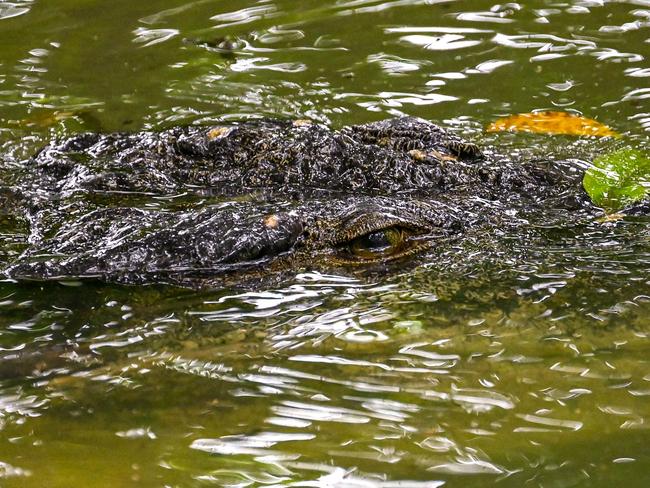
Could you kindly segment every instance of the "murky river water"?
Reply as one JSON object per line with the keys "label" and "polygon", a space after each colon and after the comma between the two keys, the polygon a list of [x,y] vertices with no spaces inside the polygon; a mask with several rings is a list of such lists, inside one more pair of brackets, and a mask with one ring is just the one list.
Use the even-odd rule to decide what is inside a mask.
{"label": "murky river water", "polygon": [[[86,283],[36,285],[0,284],[0,485],[9,487],[156,486],[437,487],[647,487],[650,480],[650,220],[631,217],[618,222],[598,223],[567,233],[548,229],[511,251],[518,259],[494,267],[480,260],[457,273],[421,267],[396,276],[368,279],[326,275],[308,269],[271,289],[189,290],[153,286],[138,288]],[[483,144],[499,144],[504,152],[532,146],[550,154],[568,153],[596,142],[546,136],[484,135],[484,127],[500,115],[542,109],[577,111],[608,124],[625,135],[625,144],[646,150],[650,119],[650,1],[537,1],[498,4],[487,1],[386,0],[314,1],[180,1],[16,0],[0,3],[0,146],[5,174],[53,137],[85,130],[131,130],[263,116],[308,118],[338,127],[403,114],[425,117]],[[6,219],[0,222],[3,261],[20,251],[25,231]],[[235,52],[219,52],[225,41]],[[620,142],[597,142],[604,149]]]}

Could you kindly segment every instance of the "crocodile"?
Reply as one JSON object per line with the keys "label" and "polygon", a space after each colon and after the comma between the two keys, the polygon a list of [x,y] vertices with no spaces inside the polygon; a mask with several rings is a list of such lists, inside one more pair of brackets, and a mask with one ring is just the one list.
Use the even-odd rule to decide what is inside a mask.
{"label": "crocodile", "polygon": [[476,250],[492,249],[507,236],[523,235],[531,226],[558,225],[596,217],[599,213],[581,187],[582,171],[570,162],[544,157],[522,159],[477,146],[429,121],[412,117],[401,117],[335,129],[305,120],[256,120],[217,125],[175,127],[164,130],[129,133],[84,133],[51,143],[29,159],[3,195],[4,207],[26,221],[28,238],[20,254],[4,265],[4,276],[16,280],[68,280],[93,279],[124,284],[164,283],[186,286],[201,286],[259,280],[305,270],[347,273],[373,273],[404,269],[405,263],[445,265],[462,260]]}

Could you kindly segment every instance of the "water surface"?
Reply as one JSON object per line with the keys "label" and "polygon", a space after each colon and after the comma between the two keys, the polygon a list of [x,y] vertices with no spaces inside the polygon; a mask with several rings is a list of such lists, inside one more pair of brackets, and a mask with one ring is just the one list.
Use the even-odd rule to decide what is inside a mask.
{"label": "water surface", "polygon": [[[11,487],[129,486],[462,487],[574,487],[649,486],[650,368],[650,228],[644,216],[609,222],[591,222],[573,229],[537,228],[524,246],[513,240],[510,260],[472,259],[458,269],[441,270],[432,263],[394,275],[368,278],[330,275],[306,268],[275,287],[193,290],[159,286],[121,287],[96,283],[0,284],[0,485]],[[17,0],[0,3],[0,139],[2,179],[7,185],[20,162],[51,139],[87,130],[125,131],[261,117],[307,118],[336,127],[404,114],[426,118],[481,144],[499,146],[504,153],[528,152],[573,160],[583,168],[595,154],[625,145],[647,150],[650,125],[650,3],[646,1],[536,1],[498,4],[484,1],[387,0],[311,1],[172,1]],[[606,123],[625,136],[617,141],[515,134],[485,134],[484,127],[501,115],[547,109],[579,113]],[[24,248],[27,230],[9,217],[0,219],[0,260],[7,262]]]}

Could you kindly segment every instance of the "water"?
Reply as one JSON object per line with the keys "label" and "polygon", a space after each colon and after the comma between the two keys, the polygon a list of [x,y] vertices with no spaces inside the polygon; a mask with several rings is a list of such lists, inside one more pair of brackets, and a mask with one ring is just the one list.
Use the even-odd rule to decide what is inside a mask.
{"label": "water", "polygon": [[[650,481],[650,373],[650,230],[646,217],[630,217],[620,221],[595,222],[568,230],[536,228],[525,245],[514,239],[508,259],[476,260],[458,269],[440,270],[432,263],[396,276],[363,278],[327,275],[309,269],[272,288],[189,290],[167,287],[119,287],[94,283],[0,284],[0,485],[11,487],[129,486],[464,487],[552,487],[647,486]],[[650,3],[643,0],[503,3],[479,1],[266,1],[124,2],[19,0],[0,3],[0,137],[3,181],[11,181],[12,169],[51,138],[88,130],[131,130],[264,116],[308,118],[338,127],[403,114],[422,116],[505,153],[532,150],[565,157],[587,150],[597,153],[624,144],[647,150],[650,40]],[[624,135],[623,141],[580,141],[559,137],[483,133],[483,128],[499,116],[537,109],[568,110],[600,120]],[[2,261],[23,249],[26,230],[11,218],[1,219]]]}

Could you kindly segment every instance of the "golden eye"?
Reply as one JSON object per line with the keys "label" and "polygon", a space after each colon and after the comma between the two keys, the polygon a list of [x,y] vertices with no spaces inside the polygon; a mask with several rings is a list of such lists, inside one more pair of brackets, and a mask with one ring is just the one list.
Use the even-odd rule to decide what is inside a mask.
{"label": "golden eye", "polygon": [[358,237],[349,242],[347,247],[349,251],[353,256],[366,260],[375,260],[385,258],[389,258],[396,254],[400,253],[408,246],[408,230],[398,227],[389,227],[389,228],[377,230]]}

